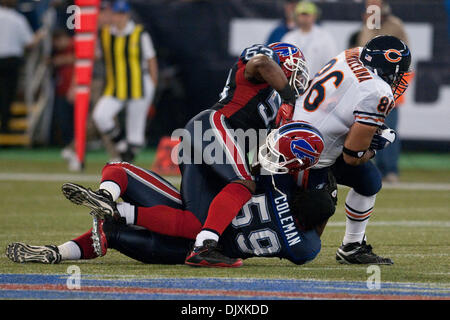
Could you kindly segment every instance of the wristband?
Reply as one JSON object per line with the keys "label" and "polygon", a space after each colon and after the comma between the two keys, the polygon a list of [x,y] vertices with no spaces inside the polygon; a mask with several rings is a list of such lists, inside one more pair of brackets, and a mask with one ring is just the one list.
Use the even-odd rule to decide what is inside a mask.
{"label": "wristband", "polygon": [[343,153],[344,153],[352,157],[356,158],[361,159],[367,151],[368,150],[360,151],[355,151],[348,149],[345,147],[343,147]]}

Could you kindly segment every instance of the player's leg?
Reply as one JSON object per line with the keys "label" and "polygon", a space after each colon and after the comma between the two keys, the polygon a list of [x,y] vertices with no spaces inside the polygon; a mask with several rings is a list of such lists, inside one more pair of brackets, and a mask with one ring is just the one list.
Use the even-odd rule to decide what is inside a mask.
{"label": "player's leg", "polygon": [[[244,149],[241,145],[242,141],[236,141],[234,133],[221,113],[211,110],[207,110],[195,117],[187,124],[186,129],[190,132],[193,139],[191,149],[193,154],[190,160],[194,162],[194,165],[200,165],[196,161],[201,161],[220,179],[224,182],[224,187],[218,193],[210,204],[206,219],[201,232],[197,235],[194,249],[187,258],[186,263],[193,265],[208,265],[207,255],[211,252],[216,252],[215,248],[220,236],[245,203],[251,198],[255,185],[249,169]],[[240,266],[243,262],[238,259],[227,259],[223,262],[229,266]],[[185,168],[181,174],[184,181],[188,181]],[[200,137],[202,141],[195,141],[199,136],[197,132],[198,128],[202,131]],[[182,182],[182,193],[184,193],[186,182]],[[213,258],[214,262],[215,265],[218,261]]]}
{"label": "player's leg", "polygon": [[145,263],[158,264],[180,264],[184,263],[185,258],[193,241],[177,237],[172,237],[159,234],[137,226],[120,224],[112,224],[107,221],[104,225],[104,231],[107,238],[109,248],[115,249],[129,257]]}
{"label": "player's leg", "polygon": [[[203,165],[193,165],[181,165],[180,167],[183,177],[181,188],[182,189],[183,201],[186,210],[193,212],[201,223],[204,223],[207,218],[210,204],[214,198],[220,191],[225,183],[209,168]],[[240,260],[231,259],[224,255],[221,251],[217,249],[217,244],[209,242],[207,246],[202,247],[202,250],[197,250],[197,252],[191,251],[186,263],[194,265],[198,263],[209,266],[233,266],[236,262],[241,263]],[[201,229],[200,227],[193,238],[194,240]],[[195,254],[200,251],[200,255]]]}
{"label": "player's leg", "polygon": [[108,96],[102,96],[97,103],[94,108],[92,116],[94,122],[96,127],[100,133],[101,137],[104,142],[105,146],[114,146],[113,148],[107,147],[108,151],[110,154],[111,158],[116,159],[119,155],[115,149],[116,145],[120,139],[122,132],[120,128],[116,126],[115,118],[119,112],[123,109],[124,105],[124,101],[118,99],[114,97]]}
{"label": "player's leg", "polygon": [[144,91],[145,95],[140,99],[132,99],[128,101],[126,112],[126,122],[125,126],[126,134],[126,140],[124,143],[120,143],[119,151],[121,156],[122,161],[132,162],[139,151],[144,146],[145,140],[145,132],[149,108],[151,107],[151,103],[153,99],[155,89],[148,75],[146,75],[143,80],[144,84]]}
{"label": "player's leg", "polygon": [[[127,224],[134,224],[165,235],[182,237],[192,239],[199,231],[202,224],[192,212],[183,208],[180,193],[171,183],[152,171],[140,168],[131,164],[123,163],[114,163],[106,165],[102,172],[102,182],[99,186],[114,193],[116,198],[120,197],[125,201],[117,204],[119,213],[125,219]],[[118,187],[115,192],[114,183]]]}
{"label": "player's leg", "polygon": [[[193,213],[182,208],[181,196],[177,189],[167,181],[155,173],[124,162],[107,164],[102,171],[102,181],[98,190],[94,191],[72,183],[63,184],[63,192],[68,199],[75,203],[84,205],[95,211],[98,219],[102,219],[106,216],[110,216],[112,211],[116,219],[124,220],[126,224],[134,224],[162,234],[187,238],[194,238],[201,228],[201,223]],[[125,202],[116,203],[120,196]]]}
{"label": "player's leg", "polygon": [[[245,203],[249,201],[256,186],[254,182],[247,162],[244,144],[241,140],[236,142],[233,131],[226,122],[225,117],[218,112],[212,112],[209,116],[208,120],[214,135],[216,145],[221,148],[220,154],[225,156],[222,163],[220,158],[211,161],[210,168],[227,183],[214,198],[210,205],[207,218],[204,224],[202,232],[197,236],[196,246],[201,246],[203,241],[207,239],[212,239],[218,242],[218,238],[228,226]],[[216,149],[216,157],[218,153]],[[219,159],[219,162],[214,161]]]}
{"label": "player's leg", "polygon": [[85,233],[60,245],[52,245],[34,246],[19,242],[15,242],[8,245],[6,251],[6,256],[15,262],[22,263],[35,262],[33,263],[56,264],[66,260],[77,260],[92,259],[106,254],[107,248],[107,242],[102,230],[102,224],[94,217],[93,227]]}
{"label": "player's leg", "polygon": [[[198,225],[192,226],[192,217],[184,214],[181,209],[176,209],[176,217],[166,217],[175,214],[166,208],[157,209],[157,215],[165,224],[158,220],[155,213],[151,211],[149,219],[147,212],[143,211],[137,214],[138,223],[134,225],[128,225],[109,216],[99,219],[93,214],[93,227],[89,231],[82,235],[57,247],[62,260],[92,259],[98,257],[104,256],[109,248],[115,249],[132,258],[147,263],[161,263],[168,264],[183,263],[189,248],[194,238],[201,226],[198,220],[194,217]],[[145,208],[141,209],[152,209],[153,207]],[[144,223],[139,223],[141,218]],[[189,231],[192,227],[195,231]]]}
{"label": "player's leg", "polygon": [[61,260],[83,260],[92,259],[103,256],[107,253],[108,246],[105,235],[103,231],[103,224],[105,220],[101,220],[93,216],[93,227],[85,233],[77,237],[58,246],[58,250],[61,255]]}
{"label": "player's leg", "polygon": [[351,166],[346,164],[340,156],[332,167],[332,171],[336,178],[337,183],[351,187],[348,193],[345,201],[346,221],[346,230],[342,245],[337,252],[336,258],[340,263],[363,264],[393,264],[390,259],[381,257],[372,252],[371,246],[367,245],[365,237],[366,227],[375,205],[376,195],[381,188],[381,174],[374,164],[370,161],[358,166]]}

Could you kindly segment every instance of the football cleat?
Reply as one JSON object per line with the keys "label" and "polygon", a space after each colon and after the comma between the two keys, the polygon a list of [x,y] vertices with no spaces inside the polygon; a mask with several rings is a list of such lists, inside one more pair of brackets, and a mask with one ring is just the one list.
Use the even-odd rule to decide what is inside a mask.
{"label": "football cleat", "polygon": [[62,191],[65,197],[72,202],[78,205],[83,205],[93,210],[95,216],[99,219],[104,219],[105,216],[113,216],[114,218],[119,219],[120,215],[117,209],[116,201],[113,201],[111,194],[107,191],[103,189],[101,189],[94,191],[89,188],[87,189],[82,186],[72,183],[64,183],[62,187]]}
{"label": "football cleat", "polygon": [[384,258],[377,255],[372,251],[372,246],[366,244],[366,240],[361,243],[357,242],[344,245],[344,244],[339,247],[336,253],[336,259],[339,263],[344,264],[364,264],[387,265],[392,265],[393,261],[389,258]]}
{"label": "football cleat", "polygon": [[31,262],[47,264],[57,264],[61,262],[62,257],[58,250],[57,246],[52,245],[38,246],[31,246],[24,243],[16,242],[8,245],[6,249],[6,256],[14,262],[19,263],[24,263]]}
{"label": "football cleat", "polygon": [[237,267],[241,267],[243,263],[242,259],[236,259],[227,257],[221,253],[217,246],[217,241],[213,240],[205,240],[202,246],[194,246],[193,250],[189,253],[184,263],[191,266],[204,267],[228,267],[232,268]]}
{"label": "football cleat", "polygon": [[106,235],[104,232],[103,227],[105,220],[99,219],[96,217],[95,213],[90,212],[93,216],[93,227],[91,232],[92,234],[91,239],[92,237],[94,252],[98,255],[96,256],[101,257],[105,255],[108,247]]}

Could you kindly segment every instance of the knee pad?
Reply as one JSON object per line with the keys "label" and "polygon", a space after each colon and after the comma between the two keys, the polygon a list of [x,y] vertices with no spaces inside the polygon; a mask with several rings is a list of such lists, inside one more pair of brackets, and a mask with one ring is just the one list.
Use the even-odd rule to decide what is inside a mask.
{"label": "knee pad", "polygon": [[374,196],[379,192],[382,187],[382,177],[380,172],[373,164],[370,170],[365,170],[364,175],[359,184],[355,185],[354,188],[356,192],[364,196]]}
{"label": "knee pad", "polygon": [[338,184],[346,185],[354,189],[359,194],[365,196],[372,196],[378,193],[382,186],[382,177],[380,172],[376,166],[370,161],[358,166],[350,166],[342,161],[336,161],[336,164],[332,166],[332,171],[336,178]]}

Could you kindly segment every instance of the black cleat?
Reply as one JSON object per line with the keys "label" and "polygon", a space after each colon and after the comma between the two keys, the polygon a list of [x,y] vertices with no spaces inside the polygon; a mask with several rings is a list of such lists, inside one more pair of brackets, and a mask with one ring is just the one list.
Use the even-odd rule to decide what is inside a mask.
{"label": "black cleat", "polygon": [[205,240],[202,246],[194,246],[193,250],[189,253],[184,263],[191,266],[206,267],[228,267],[232,268],[237,267],[241,267],[243,263],[242,259],[238,259],[230,258],[226,256],[221,253],[217,246],[217,241],[213,240]]}
{"label": "black cleat", "polygon": [[392,265],[393,261],[389,258],[384,258],[377,255],[372,251],[372,246],[366,244],[366,240],[361,243],[357,242],[344,245],[344,244],[339,247],[336,253],[336,259],[339,263],[344,264],[362,264],[385,265]]}
{"label": "black cleat", "polygon": [[114,202],[111,195],[108,191],[101,189],[94,191],[89,188],[87,189],[82,186],[72,183],[65,183],[62,187],[62,191],[66,198],[72,202],[78,205],[83,205],[93,210],[92,214],[99,219],[104,219],[105,216],[112,216],[117,219],[119,219],[120,215],[117,209],[117,206],[115,200]]}
{"label": "black cleat", "polygon": [[24,263],[31,262],[47,264],[57,264],[61,262],[61,255],[58,250],[57,246],[52,245],[40,246],[31,246],[24,243],[16,242],[8,245],[6,249],[6,256],[14,262],[19,263]]}

